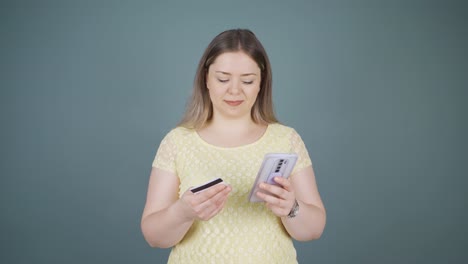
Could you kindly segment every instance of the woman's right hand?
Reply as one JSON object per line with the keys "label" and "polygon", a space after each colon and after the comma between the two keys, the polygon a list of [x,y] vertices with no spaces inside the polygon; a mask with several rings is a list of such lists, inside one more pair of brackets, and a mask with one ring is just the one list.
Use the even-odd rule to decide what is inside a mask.
{"label": "woman's right hand", "polygon": [[190,188],[186,191],[178,201],[184,213],[188,220],[203,220],[205,221],[210,219],[219,213],[223,208],[227,200],[228,196],[232,189],[229,185],[222,184],[218,184],[201,192],[193,194],[190,190]]}

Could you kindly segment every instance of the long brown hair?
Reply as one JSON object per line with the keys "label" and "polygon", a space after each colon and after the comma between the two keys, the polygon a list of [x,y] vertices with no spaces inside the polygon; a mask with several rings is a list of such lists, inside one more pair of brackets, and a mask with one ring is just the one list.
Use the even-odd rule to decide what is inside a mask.
{"label": "long brown hair", "polygon": [[218,56],[224,53],[242,51],[253,59],[257,64],[261,71],[261,77],[260,90],[251,111],[252,120],[256,123],[270,124],[278,122],[274,112],[272,98],[272,76],[270,63],[268,57],[264,48],[253,32],[247,29],[233,29],[222,32],[213,39],[206,49],[198,65],[194,82],[193,91],[192,95],[189,101],[184,115],[179,125],[188,128],[198,129],[203,127],[212,119],[213,109],[206,83],[206,76],[210,66]]}

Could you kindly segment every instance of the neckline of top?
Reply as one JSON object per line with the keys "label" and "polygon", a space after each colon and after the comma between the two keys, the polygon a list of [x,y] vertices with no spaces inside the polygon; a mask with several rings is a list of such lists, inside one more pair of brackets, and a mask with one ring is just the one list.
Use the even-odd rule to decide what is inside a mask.
{"label": "neckline of top", "polygon": [[269,132],[272,125],[273,124],[268,124],[265,130],[261,136],[259,138],[252,142],[247,144],[237,146],[229,147],[225,147],[216,145],[209,143],[202,138],[196,130],[194,130],[194,133],[197,139],[203,144],[213,148],[224,150],[232,150],[245,148],[259,144],[262,141],[266,138]]}

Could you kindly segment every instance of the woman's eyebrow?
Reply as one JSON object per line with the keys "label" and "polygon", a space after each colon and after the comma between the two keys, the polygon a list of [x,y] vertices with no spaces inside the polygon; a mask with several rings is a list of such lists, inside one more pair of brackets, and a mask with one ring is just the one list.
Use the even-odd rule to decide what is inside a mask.
{"label": "woman's eyebrow", "polygon": [[256,76],[256,74],[254,73],[243,73],[245,74],[241,74],[241,76],[248,76],[252,75]]}
{"label": "woman's eyebrow", "polygon": [[[227,72],[221,71],[215,71],[216,73],[220,73],[226,75],[232,75],[232,74]],[[245,74],[241,74],[241,76],[245,76],[256,75],[255,73],[243,73]]]}

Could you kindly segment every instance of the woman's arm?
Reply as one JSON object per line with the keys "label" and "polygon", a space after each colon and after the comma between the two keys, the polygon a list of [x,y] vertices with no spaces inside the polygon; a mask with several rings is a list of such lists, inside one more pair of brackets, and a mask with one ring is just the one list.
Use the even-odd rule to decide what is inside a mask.
{"label": "woman's arm", "polygon": [[[266,195],[258,192],[258,195],[265,200],[266,204],[277,216],[281,217],[282,222],[288,233],[295,239],[301,241],[305,241],[319,239],[325,227],[326,219],[326,212],[318,191],[314,173],[312,166],[308,166],[290,177],[290,179],[285,179],[277,176],[276,181],[281,186],[277,186],[266,184],[261,184],[261,188],[275,194],[273,195]],[[294,199],[296,199],[299,205],[299,210],[297,216],[293,218],[288,218],[287,216],[294,204]]]}
{"label": "woman's arm", "polygon": [[223,207],[231,188],[222,184],[216,185],[207,189],[203,192],[195,194],[188,190],[179,199],[178,195],[179,189],[179,182],[178,178],[175,174],[161,169],[153,168],[151,172],[148,188],[147,198],[141,221],[141,227],[144,237],[151,246],[165,248],[171,247],[181,241],[184,236],[196,219],[207,220],[211,218],[219,212]]}
{"label": "woman's arm", "polygon": [[317,187],[315,176],[312,166],[310,166],[303,169],[291,177],[289,182],[290,182],[296,198],[299,204],[299,211],[296,217],[292,218],[284,217],[281,218],[283,224],[290,235],[297,240],[304,241],[318,239],[322,235],[326,222],[326,212]]}
{"label": "woman's arm", "polygon": [[181,240],[192,224],[193,220],[183,216],[183,212],[180,209],[180,204],[177,204],[178,198],[179,182],[178,178],[175,174],[162,170],[153,167],[150,176],[146,202],[141,221],[141,228],[144,236],[148,243],[153,247],[160,247],[165,248],[173,246]]}

